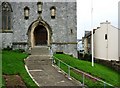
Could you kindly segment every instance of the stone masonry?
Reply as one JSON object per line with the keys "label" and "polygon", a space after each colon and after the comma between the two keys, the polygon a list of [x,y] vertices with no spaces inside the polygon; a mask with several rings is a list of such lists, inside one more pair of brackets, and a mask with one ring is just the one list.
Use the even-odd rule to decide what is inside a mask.
{"label": "stone masonry", "polygon": [[[76,11],[76,2],[46,2],[43,0],[42,12],[41,16],[44,21],[51,27],[52,32],[50,45],[50,49],[51,49],[53,53],[56,52],[63,52],[65,53],[75,55],[73,56],[77,57],[77,23],[76,16],[77,18]],[[1,36],[2,34],[2,39],[1,37],[0,42],[2,42],[2,47],[0,48],[5,48],[8,46],[13,47],[14,49],[22,47],[22,48],[26,50],[30,48],[28,41],[29,38],[28,37],[27,33],[30,26],[33,22],[37,20],[39,15],[37,12],[37,2],[9,2],[13,11],[11,13],[11,25],[12,23],[11,30],[13,32],[6,33],[1,32],[0,35]],[[29,19],[27,20],[24,19],[24,10],[25,6],[29,7],[30,11],[29,12]],[[53,5],[56,9],[56,14],[55,19],[52,19],[51,16],[50,9]],[[2,31],[2,2],[0,2],[0,28]]]}

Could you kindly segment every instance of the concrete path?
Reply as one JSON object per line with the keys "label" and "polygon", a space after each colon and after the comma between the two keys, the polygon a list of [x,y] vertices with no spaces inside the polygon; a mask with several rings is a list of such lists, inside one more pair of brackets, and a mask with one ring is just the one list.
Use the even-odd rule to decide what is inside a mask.
{"label": "concrete path", "polygon": [[78,87],[80,85],[77,81],[73,80],[69,80],[63,73],[58,72],[58,70],[54,67],[52,66],[51,59],[48,59],[51,57],[47,56],[42,56],[42,55],[40,56],[36,55],[32,55],[27,59],[26,60],[26,64],[30,73],[37,83],[41,86],[74,86]]}
{"label": "concrete path", "polygon": [[75,88],[81,86],[79,85],[81,84],[76,81],[70,80],[62,73],[58,72],[58,68],[57,70],[56,68],[52,66],[52,59],[51,61],[49,53],[49,48],[44,46],[40,47],[36,47],[31,50],[31,55],[25,60],[26,64],[27,67],[29,72],[37,83],[40,85],[38,86],[77,86],[73,88]]}

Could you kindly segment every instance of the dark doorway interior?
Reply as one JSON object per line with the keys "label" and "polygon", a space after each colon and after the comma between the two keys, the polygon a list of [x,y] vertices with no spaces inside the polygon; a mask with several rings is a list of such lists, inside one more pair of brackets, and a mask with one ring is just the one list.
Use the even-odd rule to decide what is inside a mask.
{"label": "dark doorway interior", "polygon": [[37,46],[43,45],[47,45],[47,39],[48,41],[47,37],[48,39],[47,35],[48,37],[47,31],[45,27],[41,25],[39,25],[35,28],[34,32],[35,44]]}

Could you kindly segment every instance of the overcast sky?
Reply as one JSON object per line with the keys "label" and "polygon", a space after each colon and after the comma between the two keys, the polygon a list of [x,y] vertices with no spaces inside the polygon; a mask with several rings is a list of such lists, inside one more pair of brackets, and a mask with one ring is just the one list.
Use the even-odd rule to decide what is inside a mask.
{"label": "overcast sky", "polygon": [[[77,38],[80,39],[81,39],[84,34],[84,31],[87,30],[93,30],[90,28],[95,28],[99,27],[101,22],[105,22],[107,19],[110,23],[111,22],[112,25],[116,27],[118,27],[118,3],[120,0],[77,0]],[[91,9],[93,6],[93,14],[91,18],[91,10]],[[93,24],[91,27],[91,19],[92,17],[93,19]],[[93,2],[92,4],[90,3]]]}

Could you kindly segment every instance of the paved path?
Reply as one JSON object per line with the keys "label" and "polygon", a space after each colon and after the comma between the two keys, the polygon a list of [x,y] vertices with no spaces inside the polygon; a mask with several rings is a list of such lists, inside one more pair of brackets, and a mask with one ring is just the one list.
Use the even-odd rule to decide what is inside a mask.
{"label": "paved path", "polygon": [[51,63],[51,59],[48,59],[51,57],[47,56],[42,56],[32,55],[27,59],[26,60],[26,64],[30,73],[37,83],[41,86],[79,86],[78,82],[71,80],[70,80],[62,73],[58,72],[58,70],[50,64],[53,64]]}

